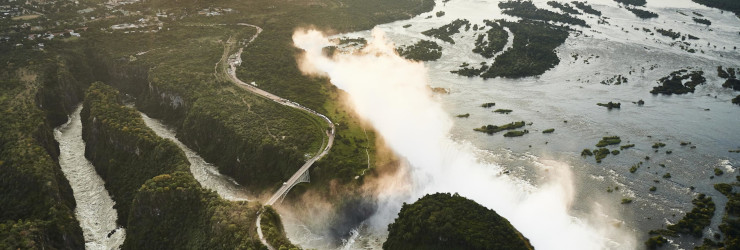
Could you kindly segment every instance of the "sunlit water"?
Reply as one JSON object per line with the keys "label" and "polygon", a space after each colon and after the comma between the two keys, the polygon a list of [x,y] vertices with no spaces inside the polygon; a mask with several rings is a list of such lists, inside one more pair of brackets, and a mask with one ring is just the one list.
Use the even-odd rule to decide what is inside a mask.
{"label": "sunlit water", "polygon": [[222,198],[233,201],[245,201],[249,200],[247,191],[234,180],[219,173],[217,168],[203,159],[196,153],[177,139],[175,131],[169,128],[158,120],[150,118],[145,113],[140,113],[147,126],[153,130],[158,136],[172,140],[178,147],[184,151],[190,163],[190,169],[194,177],[203,187],[213,190],[219,194]]}
{"label": "sunlit water", "polygon": [[[554,160],[571,165],[576,175],[577,201],[572,212],[575,216],[590,209],[585,204],[597,203],[606,208],[615,208],[628,229],[642,241],[649,230],[660,228],[667,222],[675,222],[692,207],[690,200],[698,193],[707,193],[717,202],[717,212],[706,235],[716,231],[726,199],[712,188],[713,184],[734,181],[736,166],[740,165],[740,154],[727,152],[740,147],[740,108],[729,101],[739,93],[720,87],[724,81],[717,77],[716,66],[740,67],[740,52],[732,47],[739,45],[740,20],[731,13],[705,7],[687,0],[673,1],[648,1],[647,9],[661,15],[657,19],[641,20],[611,0],[589,1],[595,9],[600,10],[610,24],[598,24],[595,16],[579,16],[587,21],[591,28],[574,27],[584,34],[571,33],[566,43],[557,49],[561,64],[541,76],[522,79],[484,79],[462,77],[449,73],[465,61],[473,65],[487,60],[471,51],[477,34],[472,30],[455,35],[455,45],[437,41],[444,48],[441,60],[427,63],[432,87],[442,87],[450,90],[450,94],[436,96],[451,116],[470,113],[470,118],[456,120],[451,136],[460,143],[473,145],[482,150],[481,158],[510,170],[512,175],[536,185],[541,180],[537,173],[544,161]],[[398,45],[409,45],[421,39],[434,40],[421,34],[425,30],[441,26],[459,18],[481,25],[484,19],[514,19],[501,14],[496,1],[461,1],[439,3],[432,12],[411,19],[378,26]],[[704,70],[707,84],[699,86],[694,94],[676,96],[655,96],[649,93],[659,79],[673,71],[688,68]],[[635,148],[624,150],[617,156],[610,155],[600,164],[580,157],[580,151],[585,148],[593,149],[600,138],[609,135],[619,135],[625,144],[636,144]],[[504,138],[500,133],[491,136],[471,130],[486,124],[502,124],[522,120],[534,123],[526,127],[531,133],[520,138]],[[291,239],[306,246],[326,246],[317,243],[321,237],[304,228],[299,220],[288,217],[286,224]],[[693,54],[680,49],[669,37],[643,32],[642,28],[664,28],[699,37],[697,41],[686,40],[698,51]],[[378,248],[385,237],[359,227],[360,236],[353,234],[342,248]],[[607,86],[599,83],[616,75],[628,77],[628,84]],[[622,109],[609,111],[595,103],[609,101],[622,102]],[[692,18],[694,10],[713,22],[709,27],[695,23]],[[698,241],[684,236],[677,243],[683,248],[692,248]],[[370,38],[370,31],[338,35]],[[645,164],[635,173],[629,173],[628,168],[642,160]],[[507,115],[492,113],[495,108],[513,109],[513,113]],[[656,152],[650,147],[657,141],[668,145]],[[726,174],[710,179],[715,168],[722,168]],[[534,2],[540,8],[554,10],[543,0]],[[478,106],[487,102],[496,102],[494,109],[484,109]],[[445,11],[445,17],[425,18],[438,11]],[[625,196],[635,201],[628,205],[618,204]],[[544,135],[540,131],[555,127],[555,134]],[[679,145],[681,141],[691,142],[696,148]],[[641,99],[647,103],[641,107],[631,103]],[[606,188],[618,186],[619,190],[609,193]],[[661,178],[666,173],[671,173],[672,179]],[[658,187],[656,192],[647,191],[652,186]]]}
{"label": "sunlit water", "polygon": [[80,114],[82,105],[73,112],[67,123],[55,129],[54,134],[56,139],[59,143],[60,152],[59,161],[63,172],[71,185],[77,206],[75,210],[75,214],[83,231],[86,249],[118,249],[125,240],[125,230],[116,225],[117,213],[113,206],[114,202],[105,188],[103,180],[97,173],[94,167],[84,156],[85,144],[82,138],[82,128]]}

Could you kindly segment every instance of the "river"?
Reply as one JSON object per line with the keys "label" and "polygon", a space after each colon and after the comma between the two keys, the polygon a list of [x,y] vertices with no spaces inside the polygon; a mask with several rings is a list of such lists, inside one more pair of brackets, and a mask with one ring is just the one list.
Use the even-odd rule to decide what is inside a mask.
{"label": "river", "polygon": [[[740,164],[740,154],[727,151],[740,148],[740,108],[729,101],[739,93],[721,87],[723,80],[716,75],[717,66],[740,67],[740,51],[736,50],[740,20],[731,13],[705,7],[688,0],[670,1],[648,1],[647,9],[659,14],[658,18],[645,21],[638,18],[611,0],[587,0],[594,8],[603,12],[610,24],[600,24],[593,16],[584,18],[591,28],[576,28],[582,35],[572,32],[566,43],[556,49],[561,63],[541,76],[518,79],[494,79],[468,78],[449,73],[465,62],[476,64],[487,60],[471,52],[476,34],[471,30],[454,35],[455,45],[436,40],[444,48],[440,60],[425,63],[430,86],[449,89],[450,94],[438,94],[434,97],[450,116],[469,113],[469,118],[455,118],[450,137],[459,143],[477,148],[480,160],[503,167],[509,175],[537,186],[542,180],[541,171],[554,162],[568,166],[574,172],[575,200],[570,212],[575,218],[589,217],[594,205],[608,210],[622,228],[636,237],[640,245],[649,230],[661,228],[667,223],[674,223],[692,208],[691,200],[700,192],[711,196],[717,204],[717,211],[705,235],[710,236],[717,231],[726,198],[713,189],[713,184],[735,181],[736,169]],[[432,12],[410,19],[377,26],[397,45],[410,45],[421,39],[435,40],[420,33],[425,30],[439,27],[459,18],[481,25],[484,19],[516,19],[502,15],[495,0],[439,2]],[[704,70],[707,84],[698,86],[694,94],[666,96],[649,94],[659,79],[679,69]],[[582,159],[580,152],[585,148],[593,149],[602,136],[620,135],[624,144],[635,144],[635,148],[623,150],[618,156],[611,155],[598,165],[593,158]],[[520,138],[505,138],[499,134],[491,136],[472,130],[486,124],[499,125],[522,120],[533,123],[525,128],[532,132]],[[643,28],[653,29],[660,28],[698,36],[700,40],[691,42],[698,52],[693,54],[680,49],[671,38],[643,32]],[[357,230],[364,235],[351,234],[344,248],[377,248],[384,238],[361,226]],[[311,247],[319,236],[307,230],[301,221],[289,218],[288,236]],[[672,242],[674,248],[693,248],[701,239],[683,237]],[[496,102],[495,108],[512,109],[512,113],[507,115],[494,113],[479,106],[489,102]],[[617,75],[628,77],[628,83],[620,85],[605,85],[599,83]],[[698,12],[713,22],[710,27],[693,23],[692,12]],[[608,110],[595,104],[608,101],[622,102],[622,109]],[[371,38],[370,30],[334,36]],[[645,164],[635,173],[630,173],[628,168],[642,160]],[[554,10],[543,0],[535,0],[539,8]],[[651,146],[658,141],[668,145],[656,151]],[[622,198],[632,198],[632,204],[619,204]],[[714,168],[724,170],[724,175],[714,176]],[[554,134],[541,134],[547,128],[555,128]],[[441,17],[433,16],[438,10],[447,13]],[[647,104],[640,106],[632,103],[642,99]],[[691,142],[690,146],[681,146],[680,142]],[[653,185],[658,191],[647,191]],[[669,172],[672,178],[662,178]]]}
{"label": "river", "polygon": [[118,249],[124,241],[126,235],[125,230],[116,224],[117,212],[113,207],[114,203],[104,185],[104,181],[97,173],[94,167],[84,156],[85,144],[82,138],[82,127],[80,113],[83,105],[79,105],[69,118],[68,122],[60,126],[54,130],[55,139],[59,142],[60,153],[59,160],[62,170],[71,185],[77,206],[75,210],[75,214],[83,231],[86,249],[97,250]]}

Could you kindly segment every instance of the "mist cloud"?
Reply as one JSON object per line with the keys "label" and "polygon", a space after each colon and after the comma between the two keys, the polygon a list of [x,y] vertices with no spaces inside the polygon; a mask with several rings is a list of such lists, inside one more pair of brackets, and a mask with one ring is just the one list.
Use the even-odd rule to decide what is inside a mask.
{"label": "mist cloud", "polygon": [[577,219],[568,213],[575,194],[570,166],[556,161],[543,161],[541,168],[546,182],[535,187],[523,181],[501,174],[501,166],[480,162],[476,155],[474,146],[458,144],[449,137],[453,120],[432,97],[431,91],[428,87],[428,74],[423,64],[406,60],[396,54],[392,43],[387,40],[381,30],[377,29],[372,32],[373,38],[361,52],[352,54],[336,53],[332,58],[322,54],[322,47],[333,45],[325,35],[315,30],[298,30],[293,37],[296,47],[306,50],[304,56],[298,60],[304,73],[328,76],[334,85],[348,93],[356,112],[372,125],[383,137],[390,148],[407,162],[408,168],[400,173],[402,178],[394,178],[384,185],[395,188],[380,189],[377,195],[379,210],[367,223],[383,232],[396,216],[403,202],[412,202],[425,194],[437,192],[456,192],[494,210],[506,218],[539,249],[575,249],[634,248],[634,238],[607,223],[590,218]]}

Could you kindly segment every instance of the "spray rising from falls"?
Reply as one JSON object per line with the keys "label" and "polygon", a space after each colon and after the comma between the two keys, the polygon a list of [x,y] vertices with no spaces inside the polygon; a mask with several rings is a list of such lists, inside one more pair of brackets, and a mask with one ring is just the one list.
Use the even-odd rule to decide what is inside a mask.
{"label": "spray rising from falls", "polygon": [[438,102],[434,100],[428,86],[427,72],[423,64],[405,60],[396,54],[393,44],[387,42],[382,31],[375,29],[373,33],[373,38],[363,50],[353,54],[339,54],[329,57],[322,53],[322,48],[333,45],[327,37],[315,30],[297,31],[293,37],[295,45],[306,51],[299,64],[304,73],[328,76],[332,83],[349,94],[351,103],[358,114],[371,123],[384,138],[391,149],[405,160],[410,167],[408,171],[402,174],[408,184],[391,183],[392,187],[379,190],[378,201],[380,207],[378,213],[369,219],[368,224],[383,231],[396,215],[403,202],[412,202],[425,194],[437,192],[456,192],[494,210],[505,217],[539,249],[581,249],[632,248],[635,240],[607,222],[575,218],[568,213],[574,196],[572,175],[568,165],[556,162],[549,162],[543,165],[546,182],[535,187],[520,180],[501,174],[501,167],[491,164],[481,163],[476,156],[475,149],[455,142],[449,137],[453,121]]}

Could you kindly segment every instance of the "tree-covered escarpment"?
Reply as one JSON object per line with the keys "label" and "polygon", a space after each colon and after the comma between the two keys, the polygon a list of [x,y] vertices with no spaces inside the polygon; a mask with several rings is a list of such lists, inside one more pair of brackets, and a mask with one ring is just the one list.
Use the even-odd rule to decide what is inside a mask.
{"label": "tree-covered escarpment", "polygon": [[261,219],[261,226],[264,236],[269,244],[274,247],[280,249],[286,249],[290,250],[299,249],[297,246],[293,245],[285,235],[285,231],[279,215],[271,206],[264,206],[263,209]]}
{"label": "tree-covered escarpment", "polygon": [[[239,25],[203,26],[171,25],[166,32],[158,32],[153,47],[166,49],[154,50],[143,55],[137,55],[137,51],[147,50],[146,47],[126,47],[125,44],[150,39],[150,35],[124,34],[99,34],[93,37],[100,49],[97,53],[105,55],[100,59],[106,67],[103,78],[122,91],[137,97],[137,106],[151,116],[162,119],[177,130],[179,139],[206,159],[218,167],[220,171],[256,191],[279,185],[304,163],[304,154],[316,152],[321,144],[325,124],[310,114],[286,107],[241,89],[225,75],[226,55],[236,52],[237,46],[224,47],[222,39],[234,42],[251,37],[256,31],[253,27]],[[117,58],[134,54],[136,59],[108,60],[104,58]],[[177,49],[169,49],[169,45],[177,43]],[[214,76],[214,62],[218,62],[216,71]]]}
{"label": "tree-covered escarpment", "polygon": [[118,91],[109,86],[97,81],[86,91],[84,105],[81,114],[83,129],[83,139],[86,143],[85,155],[95,167],[97,172],[105,182],[106,189],[110,192],[116,202],[115,207],[119,214],[119,224],[126,225],[134,194],[146,181],[158,175],[177,171],[188,171],[189,164],[184,154],[173,142],[160,138],[147,127],[136,110],[122,105]]}
{"label": "tree-covered escarpment", "polygon": [[259,204],[243,202],[231,202],[221,199],[215,192],[202,188],[189,172],[178,171],[171,173],[163,174],[146,181],[136,193],[129,218],[126,240],[122,249],[268,249],[259,242],[255,226],[256,214],[259,209]]}
{"label": "tree-covered escarpment", "polygon": [[97,82],[87,90],[82,114],[83,124],[83,137],[86,142],[86,155],[95,166],[97,171],[105,181],[106,187],[114,198],[121,222],[127,229],[127,236],[122,249],[264,249],[256,235],[254,223],[260,205],[244,202],[230,202],[222,199],[215,192],[202,188],[189,171],[189,163],[183,152],[172,142],[157,136],[152,130],[147,127],[136,110],[122,105],[118,91],[107,85]]}
{"label": "tree-covered escarpment", "polygon": [[51,128],[66,120],[66,116],[53,121],[49,120],[50,108],[62,108],[48,105],[66,97],[61,93],[51,98],[45,94],[45,88],[59,87],[63,80],[70,85],[78,83],[67,74],[69,69],[64,57],[55,53],[24,53],[20,50],[0,52],[0,59],[7,63],[0,70],[0,145],[0,249],[84,249],[84,240],[82,231],[73,213],[76,205],[71,188],[58,163],[59,150]]}
{"label": "tree-covered escarpment", "polygon": [[389,235],[387,240],[383,245],[383,249],[533,249],[528,240],[520,233],[504,218],[500,216],[495,212],[473,201],[455,194],[443,193],[429,194],[411,204],[404,204],[397,219],[388,226]]}

